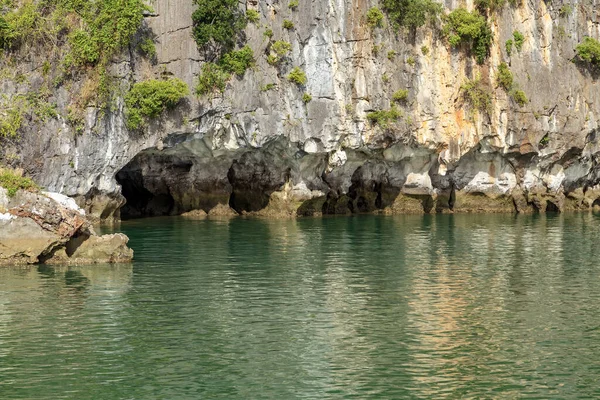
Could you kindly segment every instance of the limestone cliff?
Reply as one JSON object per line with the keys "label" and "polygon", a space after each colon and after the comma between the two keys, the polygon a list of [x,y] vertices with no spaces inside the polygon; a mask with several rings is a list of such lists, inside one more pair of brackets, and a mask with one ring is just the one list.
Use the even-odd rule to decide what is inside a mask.
{"label": "limestone cliff", "polygon": [[[258,11],[260,20],[246,27],[245,39],[254,52],[257,64],[242,77],[231,78],[223,94],[211,98],[191,96],[150,124],[142,133],[126,130],[122,98],[105,114],[91,107],[87,108],[84,132],[78,135],[60,114],[39,127],[24,127],[18,139],[3,139],[2,162],[25,168],[42,187],[74,197],[89,214],[101,219],[125,216],[173,214],[228,205],[238,212],[281,213],[292,215],[359,212],[515,211],[587,209],[600,204],[598,122],[600,115],[600,87],[594,70],[574,62],[576,46],[587,36],[600,38],[600,18],[595,0],[574,1],[566,14],[562,1],[524,1],[516,5],[507,4],[489,15],[493,39],[488,58],[481,65],[463,48],[453,48],[434,23],[415,29],[393,29],[392,24],[371,30],[365,16],[376,1],[355,0],[333,1],[300,1],[296,10],[279,0],[249,0],[245,7]],[[154,0],[144,20],[145,29],[152,33],[157,49],[156,62],[152,63],[129,50],[112,62],[111,71],[125,89],[134,81],[166,74],[180,78],[193,88],[205,59],[192,37],[192,0]],[[492,97],[487,111],[479,111],[465,100],[463,85],[468,79],[481,82]],[[274,40],[285,40],[292,45],[291,54],[278,67],[267,63],[269,41],[264,32],[271,28]],[[396,107],[403,117],[390,124],[377,124],[367,118],[368,113],[392,109],[394,92],[407,89],[407,97]],[[527,100],[520,106],[498,82],[499,64],[506,63]],[[31,83],[41,80],[44,55],[32,53],[17,63]],[[60,111],[80,93],[81,83],[54,89],[52,95]],[[295,65],[306,71],[307,83],[302,89],[285,78]],[[508,52],[506,44],[517,30],[524,38],[521,49]],[[461,6],[474,9],[471,2],[445,1],[445,14]],[[18,93],[23,86],[5,77],[3,92]],[[293,21],[294,29],[283,29],[284,20]]]}

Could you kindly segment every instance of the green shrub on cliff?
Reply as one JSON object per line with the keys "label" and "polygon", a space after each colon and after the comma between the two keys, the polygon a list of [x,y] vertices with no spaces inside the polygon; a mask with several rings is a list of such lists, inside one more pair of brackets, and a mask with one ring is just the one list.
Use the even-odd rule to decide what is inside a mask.
{"label": "green shrub on cliff", "polygon": [[239,76],[243,76],[246,70],[254,65],[254,57],[252,49],[246,45],[241,49],[236,51],[232,51],[225,54],[223,56],[220,60],[219,63],[223,70],[228,72],[237,74]]}
{"label": "green shrub on cliff", "polygon": [[294,83],[300,86],[305,85],[307,82],[307,78],[305,72],[299,67],[295,67],[290,72],[287,77],[289,81]]}
{"label": "green shrub on cliff", "polygon": [[499,65],[497,75],[497,83],[501,86],[506,90],[510,90],[513,86],[513,76],[507,64],[503,62]]}
{"label": "green shrub on cliff", "polygon": [[401,111],[397,109],[395,105],[388,110],[380,110],[371,112],[366,115],[367,119],[374,125],[378,125],[383,128],[388,128],[390,123],[394,122],[400,119],[403,115]]}
{"label": "green shrub on cliff", "polygon": [[452,46],[457,47],[464,44],[468,45],[475,56],[479,64],[483,63],[488,55],[492,40],[492,32],[485,17],[475,11],[470,12],[463,8],[457,8],[445,17],[446,23],[443,30]]}
{"label": "green shrub on cliff", "polygon": [[381,10],[377,7],[371,7],[368,11],[366,16],[367,20],[367,25],[372,28],[382,28],[384,25],[384,16]]}
{"label": "green shrub on cliff", "polygon": [[443,8],[441,4],[431,0],[383,0],[382,4],[384,10],[387,14],[389,19],[396,28],[403,26],[413,28],[419,27],[423,25],[429,20],[433,20],[442,13]]}
{"label": "green shrub on cliff", "polygon": [[30,191],[34,191],[40,188],[29,178],[24,177],[20,174],[15,171],[9,169],[5,169],[0,167],[0,186],[6,189],[9,197],[13,197],[17,192],[17,191],[21,189]]}
{"label": "green shrub on cliff", "polygon": [[585,37],[582,43],[576,46],[576,51],[577,57],[581,60],[586,62],[596,67],[600,66],[600,44],[597,40],[590,37]]}
{"label": "green shrub on cliff", "polygon": [[485,112],[489,112],[491,108],[492,103],[492,99],[490,91],[486,86],[484,86],[480,79],[478,78],[472,80],[467,80],[461,85],[461,89],[463,92],[463,97],[465,101],[471,105],[474,109]]}
{"label": "green shrub on cliff", "polygon": [[146,124],[150,118],[154,118],[160,115],[164,110],[175,107],[183,98],[189,94],[188,86],[182,81],[176,78],[172,78],[167,80],[151,80],[135,83],[125,97],[127,127],[132,130],[138,129]]}
{"label": "green shrub on cliff", "polygon": [[193,0],[197,8],[192,15],[193,27],[193,35],[198,46],[203,48],[212,43],[225,51],[233,49],[235,45],[237,37],[246,26],[247,20],[244,14],[240,9],[238,0]]}

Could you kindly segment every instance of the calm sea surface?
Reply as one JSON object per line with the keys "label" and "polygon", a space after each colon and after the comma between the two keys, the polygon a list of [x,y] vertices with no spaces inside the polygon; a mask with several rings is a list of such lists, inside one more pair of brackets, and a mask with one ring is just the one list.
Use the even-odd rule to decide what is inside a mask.
{"label": "calm sea surface", "polygon": [[136,259],[132,265],[65,267],[0,268],[0,399],[390,399],[529,398],[549,399],[600,398],[600,215],[584,214],[538,216],[456,215],[390,217],[370,216],[272,221],[247,219],[188,221],[178,217],[128,221],[119,228],[130,236]]}

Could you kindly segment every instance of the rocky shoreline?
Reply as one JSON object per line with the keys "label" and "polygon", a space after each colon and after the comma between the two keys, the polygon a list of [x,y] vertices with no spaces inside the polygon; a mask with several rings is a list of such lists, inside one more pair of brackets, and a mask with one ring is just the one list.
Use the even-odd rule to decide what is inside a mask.
{"label": "rocky shoreline", "polygon": [[133,250],[127,247],[128,237],[121,233],[100,236],[95,233],[83,210],[78,207],[72,199],[61,194],[46,192],[33,192],[19,189],[14,195],[9,196],[9,191],[0,186],[0,265],[55,264],[85,264],[130,262],[133,257]]}

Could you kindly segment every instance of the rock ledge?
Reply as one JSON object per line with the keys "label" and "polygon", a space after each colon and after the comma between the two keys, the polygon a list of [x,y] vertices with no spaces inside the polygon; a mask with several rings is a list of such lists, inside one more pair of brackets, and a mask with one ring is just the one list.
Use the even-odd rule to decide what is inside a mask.
{"label": "rock ledge", "polygon": [[98,236],[86,218],[84,211],[78,207],[72,199],[56,193],[34,193],[22,190],[12,197],[8,196],[6,189],[0,187],[0,265],[17,265],[42,263],[55,264],[79,264],[129,262],[133,257],[133,250],[127,247],[128,237],[123,234]]}

